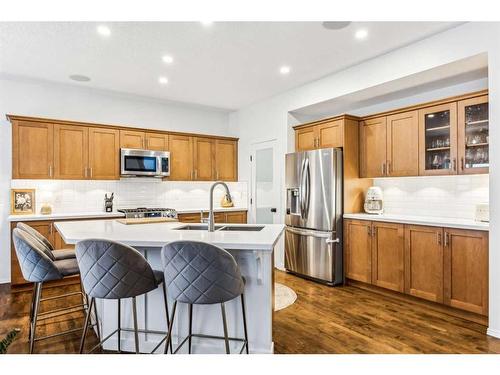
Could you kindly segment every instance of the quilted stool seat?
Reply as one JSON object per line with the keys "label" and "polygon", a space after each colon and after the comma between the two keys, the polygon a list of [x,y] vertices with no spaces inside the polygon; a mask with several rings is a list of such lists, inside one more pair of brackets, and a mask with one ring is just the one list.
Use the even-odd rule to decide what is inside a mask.
{"label": "quilted stool seat", "polygon": [[[191,337],[207,337],[206,335],[192,334],[193,305],[207,305],[220,304],[224,331],[224,336],[210,336],[209,338],[223,339],[225,343],[226,353],[229,354],[229,339],[244,342],[240,354],[245,348],[247,355],[249,351],[246,320],[244,293],[245,281],[233,256],[226,250],[208,243],[196,241],[174,241],[164,246],[161,253],[165,282],[167,289],[167,294],[174,299],[174,303],[167,337],[163,340],[170,340],[177,303],[189,304],[189,334],[179,345],[174,353],[179,351],[185,342],[189,340],[189,353],[191,353]],[[225,303],[238,297],[241,299],[245,339],[228,338],[225,308]],[[167,352],[167,344],[164,351]],[[155,350],[162,344],[160,343]]]}
{"label": "quilted stool seat", "polygon": [[[165,308],[167,316],[167,324],[169,324],[167,299],[163,273],[152,269],[149,263],[136,249],[121,243],[102,239],[88,239],[77,243],[76,248],[76,257],[80,270],[83,287],[85,292],[90,298],[90,306],[85,323],[80,346],[80,352],[82,354],[88,326],[92,309],[96,310],[95,303],[95,298],[117,300],[118,306],[118,328],[92,349],[91,352],[116,333],[118,337],[118,352],[121,352],[121,331],[132,331],[135,335],[135,351],[139,354],[139,345],[137,319],[136,297],[154,290],[162,285]],[[121,327],[121,299],[132,298],[132,307],[134,326],[133,330]],[[140,333],[154,333],[142,329]]]}
{"label": "quilted stool seat", "polygon": [[[34,283],[33,293],[30,311],[30,325],[29,329],[30,353],[33,352],[35,342],[53,337],[55,336],[36,337],[36,330],[38,321],[47,319],[46,314],[52,317],[73,312],[75,307],[86,308],[86,300],[84,295],[81,291],[47,298],[49,299],[62,298],[77,294],[82,295],[82,304],[76,306],[74,305],[68,307],[42,313],[39,312],[40,303],[48,300],[41,298],[43,283],[56,280],[60,280],[68,276],[74,276],[79,274],[79,270],[76,258],[71,258],[56,260],[52,253],[44,243],[36,236],[29,231],[25,231],[20,228],[14,228],[12,234],[14,246],[23,277],[26,281]],[[78,328],[56,333],[57,336],[78,331],[82,328]]]}

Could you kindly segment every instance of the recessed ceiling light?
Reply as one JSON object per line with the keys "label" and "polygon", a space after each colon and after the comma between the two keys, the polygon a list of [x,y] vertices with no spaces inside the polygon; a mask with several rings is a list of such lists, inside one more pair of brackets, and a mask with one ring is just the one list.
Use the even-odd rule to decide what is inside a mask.
{"label": "recessed ceiling light", "polygon": [[324,21],[326,22],[322,22],[322,26],[327,29],[332,30],[339,30],[344,28],[348,26],[351,22],[352,21]]}
{"label": "recessed ceiling light", "polygon": [[365,39],[368,35],[368,31],[365,29],[360,29],[356,31],[355,36],[356,39],[361,40]]}
{"label": "recessed ceiling light", "polygon": [[211,26],[213,23],[213,21],[200,21],[200,23],[204,26]]}
{"label": "recessed ceiling light", "polygon": [[281,66],[279,70],[282,75],[285,75],[290,73],[291,69],[289,66]]}
{"label": "recessed ceiling light", "polygon": [[163,62],[168,63],[166,64],[171,64],[173,61],[173,57],[169,55],[164,55],[162,58]]}
{"label": "recessed ceiling light", "polygon": [[72,80],[80,82],[87,82],[91,80],[90,77],[83,75],[73,74],[75,75],[71,75],[68,77]]}
{"label": "recessed ceiling light", "polygon": [[169,84],[168,83],[168,78],[164,76],[160,76],[158,80],[159,83],[163,85]]}
{"label": "recessed ceiling light", "polygon": [[111,32],[110,28],[104,25],[100,25],[97,27],[97,31],[100,35],[105,36],[110,36]]}

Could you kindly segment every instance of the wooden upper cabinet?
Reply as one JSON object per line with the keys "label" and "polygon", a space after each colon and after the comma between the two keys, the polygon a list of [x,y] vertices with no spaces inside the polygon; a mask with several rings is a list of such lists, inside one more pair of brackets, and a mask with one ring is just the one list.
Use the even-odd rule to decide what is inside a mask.
{"label": "wooden upper cabinet", "polygon": [[484,315],[488,315],[488,232],[453,229],[444,228],[444,272],[445,276],[444,293],[444,302],[453,307]]}
{"label": "wooden upper cabinet", "polygon": [[193,137],[194,165],[194,179],[204,181],[211,181],[215,179],[215,140],[208,138]]}
{"label": "wooden upper cabinet", "polygon": [[13,121],[13,125],[12,129],[13,135],[12,153],[13,167],[12,173],[14,179],[48,179],[53,178],[54,158],[54,145],[53,124],[25,121]]}
{"label": "wooden upper cabinet", "polygon": [[193,180],[194,175],[193,146],[193,137],[181,135],[170,135],[169,144],[171,173],[170,174],[169,180],[188,181]]}
{"label": "wooden upper cabinet", "polygon": [[387,157],[387,134],[386,117],[379,117],[360,122],[360,171],[361,177],[379,177],[386,176],[387,172],[387,167],[386,163]]}
{"label": "wooden upper cabinet", "polygon": [[146,138],[146,149],[156,151],[168,151],[169,149],[169,136],[166,134],[161,133],[147,132],[145,136]]}
{"label": "wooden upper cabinet", "polygon": [[89,164],[88,178],[99,180],[112,180],[120,178],[120,132],[117,130],[106,128],[89,128]]}
{"label": "wooden upper cabinet", "polygon": [[478,97],[464,100],[458,102],[458,122],[457,129],[458,133],[457,142],[457,151],[459,163],[458,174],[470,174],[489,173],[489,110],[488,95]]}
{"label": "wooden upper cabinet", "polygon": [[387,176],[417,176],[419,171],[418,148],[419,143],[418,140],[419,129],[418,124],[418,111],[411,111],[389,116],[387,118]]}
{"label": "wooden upper cabinet", "polygon": [[88,160],[88,138],[89,130],[87,127],[72,125],[66,125],[56,124],[54,127],[54,178],[59,179],[84,179],[89,177]]}
{"label": "wooden upper cabinet", "polygon": [[146,132],[127,130],[120,130],[120,148],[142,149],[146,149]]}
{"label": "wooden upper cabinet", "polygon": [[238,181],[238,150],[237,141],[232,140],[220,139],[216,139],[215,142],[215,180],[232,181]]}
{"label": "wooden upper cabinet", "polygon": [[339,147],[343,147],[343,120],[335,120],[327,123],[316,125],[317,139],[318,137],[317,146],[320,148]]}
{"label": "wooden upper cabinet", "polygon": [[297,152],[302,151],[311,150],[316,148],[316,143],[317,135],[316,128],[313,126],[307,127],[296,130],[295,135],[295,148]]}
{"label": "wooden upper cabinet", "polygon": [[449,103],[426,108],[419,110],[419,175],[444,175],[457,174],[457,106],[456,102]]}
{"label": "wooden upper cabinet", "polygon": [[400,292],[404,292],[404,225],[400,224],[380,222],[372,222],[372,229],[373,236],[372,249],[372,284],[385,288]]}
{"label": "wooden upper cabinet", "polygon": [[371,251],[372,247],[371,226],[371,222],[359,220],[344,220],[344,226],[345,230],[344,235],[346,237],[345,258],[344,264],[345,266],[345,275],[347,278],[368,283],[371,283],[372,277],[372,255]]}
{"label": "wooden upper cabinet", "polygon": [[443,229],[436,227],[406,225],[405,228],[405,293],[434,302],[443,302]]}

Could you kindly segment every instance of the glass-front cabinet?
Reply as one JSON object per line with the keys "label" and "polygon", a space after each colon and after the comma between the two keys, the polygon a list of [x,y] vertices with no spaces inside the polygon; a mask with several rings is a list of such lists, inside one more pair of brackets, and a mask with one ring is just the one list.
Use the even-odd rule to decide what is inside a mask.
{"label": "glass-front cabinet", "polygon": [[422,109],[419,113],[420,141],[419,163],[420,175],[434,175],[457,174],[457,106],[455,102]]}
{"label": "glass-front cabinet", "polygon": [[489,169],[489,122],[488,95],[478,97],[458,102],[458,148],[459,174],[469,174],[488,173]]}

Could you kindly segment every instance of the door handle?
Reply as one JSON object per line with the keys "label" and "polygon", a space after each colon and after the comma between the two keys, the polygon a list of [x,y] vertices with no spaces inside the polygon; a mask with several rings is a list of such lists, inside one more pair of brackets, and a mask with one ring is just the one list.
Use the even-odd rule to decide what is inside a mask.
{"label": "door handle", "polygon": [[310,174],[309,159],[306,159],[305,162],[305,178],[304,178],[306,190],[305,191],[306,201],[305,199],[304,205],[306,217],[307,218],[310,205]]}
{"label": "door handle", "polygon": [[304,218],[304,213],[305,209],[304,204],[304,170],[305,160],[302,160],[302,162],[299,179],[300,179],[299,196],[300,215],[303,220]]}
{"label": "door handle", "polygon": [[340,243],[340,239],[338,238],[334,239],[327,239],[326,242],[327,244],[336,243]]}
{"label": "door handle", "polygon": [[320,238],[330,239],[332,232],[327,232],[308,230],[300,229],[298,228],[286,227],[285,231],[295,234],[303,236],[313,237]]}
{"label": "door handle", "polygon": [[276,213],[277,211],[277,209],[276,208],[272,208],[269,210],[273,213]]}

